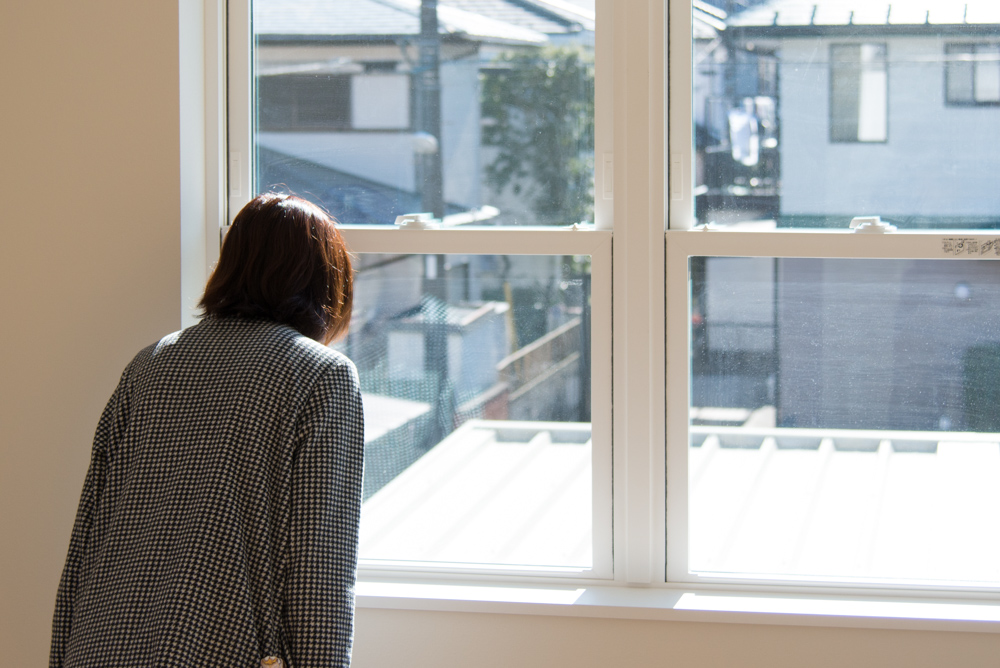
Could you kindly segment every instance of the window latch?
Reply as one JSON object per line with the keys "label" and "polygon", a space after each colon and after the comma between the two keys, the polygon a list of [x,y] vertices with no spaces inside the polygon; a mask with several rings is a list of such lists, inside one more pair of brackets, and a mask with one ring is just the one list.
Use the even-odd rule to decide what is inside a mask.
{"label": "window latch", "polygon": [[886,222],[882,222],[880,216],[862,216],[851,219],[850,228],[856,233],[882,234],[892,232],[896,230],[896,226]]}
{"label": "window latch", "polygon": [[432,213],[411,213],[398,216],[395,220],[395,224],[398,229],[415,229],[420,230],[440,228],[440,221],[434,219]]}

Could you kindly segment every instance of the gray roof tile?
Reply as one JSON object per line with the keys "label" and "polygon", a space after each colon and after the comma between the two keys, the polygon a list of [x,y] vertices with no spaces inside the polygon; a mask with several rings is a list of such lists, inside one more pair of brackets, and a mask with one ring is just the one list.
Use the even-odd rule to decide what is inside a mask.
{"label": "gray roof tile", "polygon": [[971,0],[964,2],[953,0],[896,0],[892,2],[864,0],[770,0],[730,17],[728,24],[734,27],[759,27],[796,28],[808,26],[897,26],[904,27],[924,25],[941,26],[1000,24],[1000,3],[995,0]]}
{"label": "gray roof tile", "polygon": [[[253,4],[253,19],[254,33],[259,36],[276,36],[330,38],[343,38],[353,36],[377,36],[416,35],[419,31],[419,0],[255,0]],[[444,34],[460,35],[474,41],[526,44],[541,44],[548,40],[545,35],[535,30],[466,11],[460,8],[441,4],[439,8],[439,33]]]}
{"label": "gray roof tile", "polygon": [[576,32],[582,29],[594,30],[593,16],[582,9],[576,12],[571,11],[563,6],[540,1],[528,1],[516,2],[509,0],[445,0],[444,4],[495,19],[548,34],[560,34]]}

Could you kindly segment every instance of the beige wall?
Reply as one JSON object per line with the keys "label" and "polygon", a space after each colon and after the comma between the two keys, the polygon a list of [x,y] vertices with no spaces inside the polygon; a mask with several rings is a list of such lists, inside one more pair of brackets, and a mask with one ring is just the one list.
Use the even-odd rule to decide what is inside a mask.
{"label": "beige wall", "polygon": [[[44,0],[7,3],[0,27],[2,82],[0,173],[3,207],[0,243],[0,621],[0,648],[6,665],[45,666],[53,600],[97,417],[124,364],[139,348],[180,325],[180,288],[177,3],[128,0]],[[667,623],[632,621],[359,610],[355,666],[380,666],[681,666],[987,666],[1000,662],[1000,635],[931,633]]]}
{"label": "beige wall", "polygon": [[0,653],[14,666],[46,666],[52,606],[97,419],[126,362],[138,349],[180,325],[180,273],[177,3],[128,0],[44,0],[4,3],[0,32],[0,116],[0,203],[0,465]]}
{"label": "beige wall", "polygon": [[358,612],[353,668],[441,668],[625,668],[657,666],[685,668],[944,668],[1000,666],[1000,635],[971,633],[929,633],[801,627],[679,623],[531,616],[366,610]]}

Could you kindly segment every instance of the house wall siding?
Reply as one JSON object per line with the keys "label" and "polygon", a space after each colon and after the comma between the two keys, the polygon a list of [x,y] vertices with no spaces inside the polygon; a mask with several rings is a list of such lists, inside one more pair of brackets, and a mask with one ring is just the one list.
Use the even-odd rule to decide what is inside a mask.
{"label": "house wall siding", "polygon": [[781,121],[781,214],[790,215],[857,215],[1000,218],[1000,195],[996,175],[1000,169],[1000,152],[992,149],[1000,135],[1000,107],[964,107],[944,105],[944,45],[962,38],[895,37],[884,40],[888,53],[888,140],[884,143],[831,143],[830,138],[830,85],[829,62],[830,44],[852,41],[829,39],[788,39],[782,43],[779,68],[780,86],[779,117]]}

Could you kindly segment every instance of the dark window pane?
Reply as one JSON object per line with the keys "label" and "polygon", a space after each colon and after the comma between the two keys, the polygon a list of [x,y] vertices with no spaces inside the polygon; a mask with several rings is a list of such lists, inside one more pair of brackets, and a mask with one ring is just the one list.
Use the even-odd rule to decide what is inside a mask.
{"label": "dark window pane", "polygon": [[343,75],[279,75],[260,77],[258,81],[258,102],[260,131],[280,130],[295,130],[299,131],[348,128],[351,124],[351,77]]}

